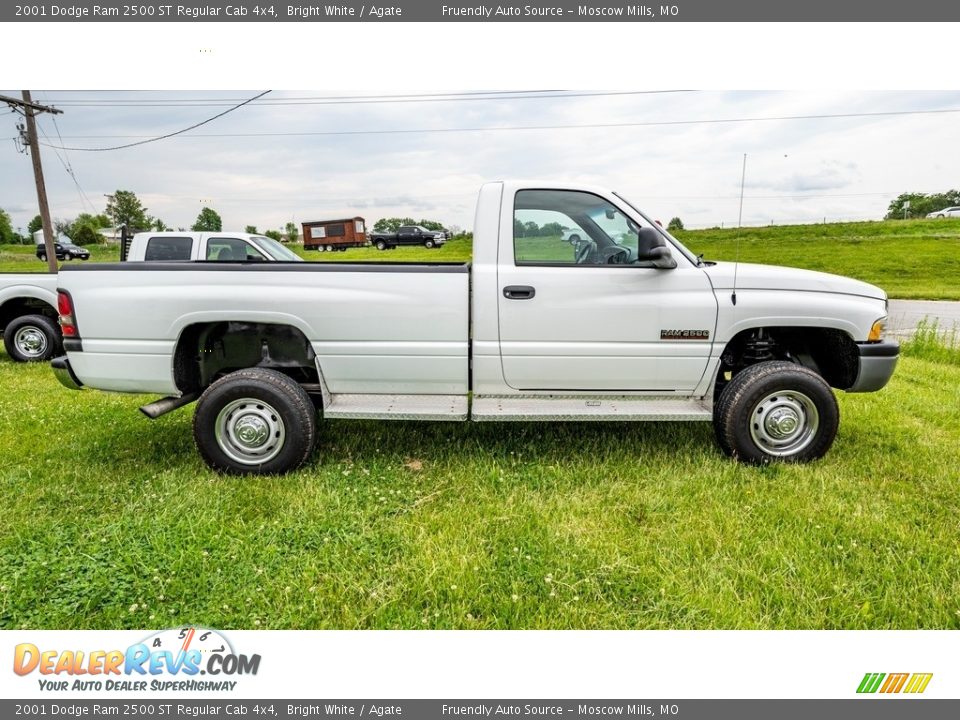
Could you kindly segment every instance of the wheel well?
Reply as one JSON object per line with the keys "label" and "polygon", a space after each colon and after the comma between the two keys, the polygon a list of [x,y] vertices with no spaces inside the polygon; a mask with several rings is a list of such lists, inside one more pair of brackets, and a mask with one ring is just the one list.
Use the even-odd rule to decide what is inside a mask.
{"label": "wheel well", "polygon": [[846,332],[831,328],[805,327],[774,327],[759,327],[742,331],[729,341],[723,351],[716,380],[715,397],[731,377],[750,365],[769,360],[786,360],[806,367],[817,373],[834,388],[847,389],[855,383],[859,367],[859,356],[856,344]]}
{"label": "wheel well", "polygon": [[273,369],[283,373],[300,383],[319,383],[315,362],[315,354],[310,343],[300,330],[292,326],[279,324],[225,321],[190,325],[182,331],[174,353],[174,378],[178,389],[185,393],[202,391],[220,377],[240,369],[256,367]]}
{"label": "wheel well", "polygon": [[8,300],[0,308],[0,331],[6,328],[9,323],[17,318],[25,315],[36,314],[44,315],[56,323],[58,319],[58,314],[56,309],[45,301],[37,298],[20,297]]}

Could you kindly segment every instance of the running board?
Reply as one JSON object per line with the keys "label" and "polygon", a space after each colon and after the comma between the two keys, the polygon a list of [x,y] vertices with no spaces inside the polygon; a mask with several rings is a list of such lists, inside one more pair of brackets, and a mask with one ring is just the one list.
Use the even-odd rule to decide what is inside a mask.
{"label": "running board", "polygon": [[612,420],[635,421],[712,421],[712,408],[703,399],[667,397],[576,397],[527,396],[523,397],[474,397],[470,415],[474,421],[603,421]]}
{"label": "running board", "polygon": [[398,395],[376,394],[333,394],[323,412],[324,418],[359,419],[376,419],[462,421],[467,419],[467,397],[463,395]]}

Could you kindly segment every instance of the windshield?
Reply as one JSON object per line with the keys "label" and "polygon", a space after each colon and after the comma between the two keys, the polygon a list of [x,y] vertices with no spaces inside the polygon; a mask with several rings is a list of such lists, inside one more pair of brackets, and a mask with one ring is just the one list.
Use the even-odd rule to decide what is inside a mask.
{"label": "windshield", "polygon": [[268,254],[273,260],[280,261],[284,261],[303,262],[303,259],[291,250],[284,246],[279,242],[267,237],[261,236],[256,236],[252,238],[262,250]]}

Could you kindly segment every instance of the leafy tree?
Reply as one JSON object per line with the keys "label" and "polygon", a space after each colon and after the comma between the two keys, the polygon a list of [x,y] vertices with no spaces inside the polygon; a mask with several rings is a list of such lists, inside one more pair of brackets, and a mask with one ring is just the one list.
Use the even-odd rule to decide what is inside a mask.
{"label": "leafy tree", "polygon": [[559,222],[549,222],[540,227],[539,235],[543,237],[558,237],[562,235],[564,228]]}
{"label": "leafy tree", "polygon": [[402,218],[393,217],[395,218],[383,218],[377,221],[373,227],[373,232],[396,232],[400,226],[407,225],[419,225],[429,230],[438,231],[445,231],[444,225],[437,221],[422,219],[418,221],[410,217]]}
{"label": "leafy tree", "polygon": [[[929,213],[951,206],[960,205],[960,190],[950,190],[944,193],[903,193],[889,203],[887,214],[884,219],[899,219],[924,216]],[[909,206],[905,207],[908,202]]]}
{"label": "leafy tree", "polygon": [[0,244],[9,244],[15,242],[19,242],[19,236],[14,232],[11,219],[8,213],[0,208]]}
{"label": "leafy tree", "polygon": [[213,209],[205,206],[200,212],[196,220],[191,229],[194,231],[222,231],[222,220],[219,214]]}
{"label": "leafy tree", "polygon": [[277,230],[268,230],[263,232],[263,236],[264,235],[279,242],[282,241],[283,237],[282,233]]}
{"label": "leafy tree", "polygon": [[257,229],[256,226],[252,225],[246,225],[245,228],[244,232],[251,234],[259,234]]}
{"label": "leafy tree", "polygon": [[166,225],[166,224],[163,220],[159,218],[154,218],[150,229],[160,232],[163,232],[172,230],[172,228]]}
{"label": "leafy tree", "polygon": [[131,230],[142,229],[151,226],[152,221],[147,214],[147,210],[136,196],[134,192],[125,190],[117,190],[113,195],[109,195],[105,213],[114,226],[127,225]]}
{"label": "leafy tree", "polygon": [[35,232],[42,230],[42,217],[38,214],[32,219],[28,225],[28,234],[32,237]]}
{"label": "leafy tree", "polygon": [[285,226],[284,231],[286,238],[288,242],[296,242],[299,238],[299,231],[296,225],[292,222],[287,222]]}
{"label": "leafy tree", "polygon": [[667,226],[667,230],[671,232],[677,230],[684,230],[684,226],[681,219],[678,217],[672,217]]}
{"label": "leafy tree", "polygon": [[401,225],[411,225],[416,223],[412,218],[395,218],[381,218],[374,224],[373,228],[374,232],[396,232]]}
{"label": "leafy tree", "polygon": [[414,224],[419,225],[429,230],[434,231],[441,231],[445,232],[446,230],[445,226],[441,222],[430,220],[422,219]]}
{"label": "leafy tree", "polygon": [[86,213],[81,213],[69,226],[64,233],[75,243],[79,245],[87,245],[98,244],[104,239],[100,232],[100,222],[97,217]]}
{"label": "leafy tree", "polygon": [[62,234],[70,238],[71,221],[60,219],[54,219],[53,221],[55,237]]}

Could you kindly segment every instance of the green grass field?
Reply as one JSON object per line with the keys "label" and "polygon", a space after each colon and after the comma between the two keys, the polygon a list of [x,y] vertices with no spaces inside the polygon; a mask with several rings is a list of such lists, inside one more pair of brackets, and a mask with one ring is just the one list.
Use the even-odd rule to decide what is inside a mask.
{"label": "green grass field", "polygon": [[875,395],[840,395],[842,425],[835,447],[824,460],[809,466],[742,467],[720,455],[708,424],[466,424],[339,421],[321,424],[319,450],[308,467],[287,477],[248,479],[220,476],[207,470],[193,450],[189,409],[149,422],[135,410],[144,398],[92,392],[72,393],[58,386],[46,365],[16,366],[0,353],[0,613],[0,628],[159,628],[187,622],[226,628],[960,628],[960,482],[960,350],[938,347],[929,335],[909,348],[890,387]]}
{"label": "green grass field", "polygon": [[[733,229],[698,230],[678,232],[678,237],[693,251],[713,260],[734,260],[737,255],[737,238],[740,240],[739,259],[744,262],[776,264],[835,273],[860,279],[881,286],[893,298],[960,300],[960,219],[934,219],[930,220],[888,221]],[[429,250],[421,247],[404,247],[382,252],[370,247],[329,254],[298,249],[305,258],[315,261],[457,261],[468,261],[471,256],[471,242],[461,239],[448,242],[442,248]],[[32,247],[0,245],[0,272],[44,271],[45,266],[35,258]],[[93,248],[93,261],[111,261],[119,259],[116,248]]]}
{"label": "green grass field", "polygon": [[714,260],[734,260],[737,255],[737,238],[740,237],[739,259],[744,262],[784,265],[845,275],[872,283],[885,289],[891,297],[905,299],[960,300],[960,219],[917,220],[844,223],[717,230],[678,231],[677,237],[692,250]]}

